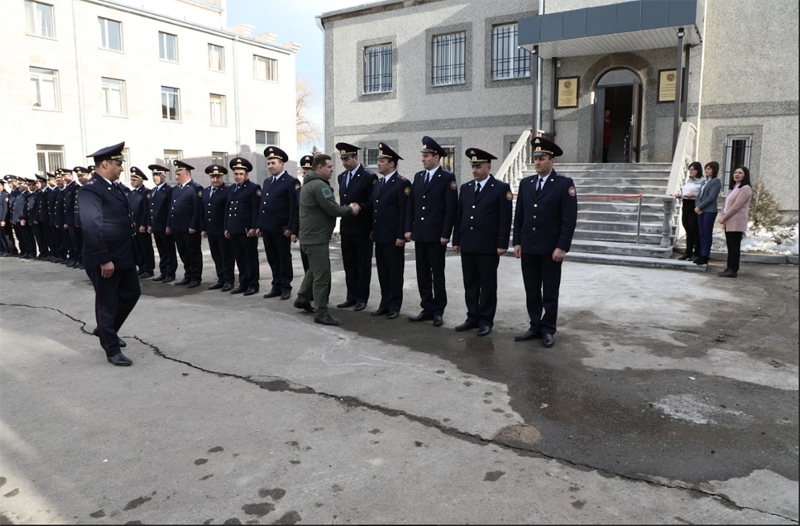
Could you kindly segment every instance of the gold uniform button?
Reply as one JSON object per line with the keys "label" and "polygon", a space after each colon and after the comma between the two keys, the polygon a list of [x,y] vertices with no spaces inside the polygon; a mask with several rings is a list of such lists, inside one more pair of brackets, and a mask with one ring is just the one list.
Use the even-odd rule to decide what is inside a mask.
{"label": "gold uniform button", "polygon": [[377,203],[380,201],[377,199],[374,201]]}
{"label": "gold uniform button", "polygon": [[533,227],[532,230],[535,231],[536,231],[536,227]]}
{"label": "gold uniform button", "polygon": [[474,219],[474,216],[470,216],[470,219]]}
{"label": "gold uniform button", "polygon": [[470,230],[474,230],[474,227],[470,227]]}
{"label": "gold uniform button", "polygon": [[421,220],[424,220],[424,217],[422,217]]}
{"label": "gold uniform button", "polygon": [[538,207],[538,204],[534,204],[534,207]]}
{"label": "gold uniform button", "polygon": [[534,214],[533,219],[536,219],[538,217],[535,215]]}
{"label": "gold uniform button", "polygon": [[425,208],[423,205],[422,210],[425,210]]}
{"label": "gold uniform button", "polygon": [[475,205],[474,204],[472,207],[473,209],[477,207]]}

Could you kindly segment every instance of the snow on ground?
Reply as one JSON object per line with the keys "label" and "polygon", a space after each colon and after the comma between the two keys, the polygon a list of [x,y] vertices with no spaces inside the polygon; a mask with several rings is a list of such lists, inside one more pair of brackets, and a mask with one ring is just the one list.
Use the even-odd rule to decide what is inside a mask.
{"label": "snow on ground", "polygon": [[[768,232],[763,229],[755,229],[751,223],[742,241],[741,248],[742,253],[758,253],[788,255],[798,255],[798,232],[800,228],[800,224],[778,227],[772,232]],[[712,250],[726,252],[725,234],[721,225],[715,223],[715,228],[713,234]],[[783,239],[778,244],[775,239]]]}

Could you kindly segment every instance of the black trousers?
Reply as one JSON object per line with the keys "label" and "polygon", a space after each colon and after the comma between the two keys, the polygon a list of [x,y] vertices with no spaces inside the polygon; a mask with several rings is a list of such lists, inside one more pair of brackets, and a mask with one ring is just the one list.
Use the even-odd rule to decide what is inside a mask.
{"label": "black trousers", "polygon": [[137,232],[134,238],[134,253],[137,267],[140,272],[154,272],[155,265],[152,235],[148,233]]}
{"label": "black trousers", "polygon": [[100,343],[107,356],[113,356],[120,353],[118,332],[133,309],[141,294],[139,281],[136,268],[116,269],[111,277],[103,278],[100,270],[86,270],[87,274],[92,282],[95,292],[95,307],[96,321],[100,336]]}
{"label": "black trousers", "polygon": [[17,249],[15,245],[13,236],[12,231],[12,226],[10,222],[6,222],[6,226],[0,227],[0,246],[2,247],[2,251],[13,255],[18,253]]}
{"label": "black trousers", "polygon": [[187,231],[173,231],[176,247],[184,267],[184,278],[192,282],[200,282],[202,279],[202,265],[201,232],[190,233]]}
{"label": "black trousers", "polygon": [[62,227],[52,225],[51,228],[54,247],[53,248],[54,254],[59,258],[65,259],[67,256],[67,252],[69,244],[68,241],[68,232],[64,231]]}
{"label": "black trousers", "polygon": [[497,288],[498,284],[497,273],[500,257],[496,254],[478,254],[461,252],[463,278],[465,290],[465,300],[467,308],[467,319],[473,323],[482,326],[486,325],[492,328],[497,306]]}
{"label": "black trousers", "polygon": [[529,254],[523,253],[521,260],[522,272],[526,296],[526,305],[530,320],[530,328],[535,331],[552,334],[556,333],[556,327],[562,263],[553,262],[551,254]]}
{"label": "black trousers", "polygon": [[726,231],[725,233],[728,257],[727,255],[727,268],[737,273],[740,267],[741,245],[741,241],[743,237],[743,232],[730,232]]}
{"label": "black trousers", "polygon": [[373,243],[367,235],[343,235],[341,239],[341,248],[343,264],[345,275],[347,293],[346,297],[347,301],[353,301],[367,303],[369,298],[371,281],[372,269]]}
{"label": "black trousers", "polygon": [[260,270],[258,256],[258,237],[249,237],[245,234],[231,234],[230,239],[232,254],[238,268],[239,276],[239,285],[246,288],[252,288],[259,289]]}
{"label": "black trousers", "polygon": [[36,247],[31,226],[26,224],[25,226],[19,224],[14,224],[14,231],[19,242],[19,250],[22,255],[31,256],[36,256]]}
{"label": "black trousers", "polygon": [[33,224],[32,227],[35,240],[38,250],[40,257],[46,257],[50,255],[47,243],[46,232],[46,225],[39,223],[41,224]]}
{"label": "black trousers", "polygon": [[234,259],[230,240],[223,235],[209,235],[207,237],[212,258],[215,264],[216,275],[219,282],[232,285],[234,282]]}
{"label": "black trousers", "polygon": [[56,256],[56,248],[55,235],[52,226],[48,223],[41,224],[44,235],[45,243],[47,247],[47,252],[49,256]]}
{"label": "black trousers", "polygon": [[404,259],[405,253],[403,247],[396,247],[394,243],[379,243],[375,242],[375,251],[376,263],[381,292],[381,300],[379,308],[385,308],[393,312],[399,312],[401,308],[403,299],[404,267]]}
{"label": "black trousers", "polygon": [[159,254],[159,266],[160,274],[174,277],[177,270],[177,256],[176,252],[175,239],[174,235],[168,235],[165,233],[153,233],[156,243],[156,247]]}
{"label": "black trousers", "polygon": [[696,255],[700,256],[700,240],[698,220],[695,211],[695,199],[682,199],[682,210],[681,214],[682,224],[686,233],[686,248],[685,255],[689,256]]}
{"label": "black trousers", "polygon": [[262,236],[263,243],[269,265],[272,273],[271,290],[286,292],[292,290],[291,283],[293,279],[293,271],[291,249],[291,239],[282,234],[272,233],[263,233]]}
{"label": "black trousers", "polygon": [[82,230],[78,227],[71,225],[68,228],[70,243],[70,259],[80,261],[82,260],[83,234]]}
{"label": "black trousers", "polygon": [[447,303],[445,273],[445,261],[446,247],[437,242],[429,243],[415,242],[416,267],[418,286],[421,299],[420,305],[423,311],[442,316]]}

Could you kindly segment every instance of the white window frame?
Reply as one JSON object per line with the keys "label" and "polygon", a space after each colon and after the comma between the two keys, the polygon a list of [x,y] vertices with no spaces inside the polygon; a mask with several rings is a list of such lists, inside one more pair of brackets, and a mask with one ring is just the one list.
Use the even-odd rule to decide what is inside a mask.
{"label": "white window frame", "polygon": [[[392,43],[379,44],[381,45],[364,47],[364,94],[391,93],[393,90],[393,79],[392,72],[393,68]],[[374,83],[372,79],[378,79]]]}
{"label": "white window frame", "polygon": [[[178,36],[167,32],[159,31],[159,54],[160,60],[172,63],[179,63],[178,42]],[[168,43],[171,39],[167,37],[172,37],[172,41],[174,42],[174,59],[169,57],[169,52]]]}
{"label": "white window frame", "polygon": [[[253,55],[253,75],[254,79],[263,81],[274,82],[278,82],[278,60],[271,58],[257,55]],[[264,76],[263,78],[259,76],[259,64],[263,62],[264,64],[263,68],[264,72]],[[272,78],[270,78],[270,73],[272,73]]]}
{"label": "white window frame", "polygon": [[[211,93],[209,96],[210,110],[210,121],[212,126],[227,126],[226,99],[225,95]],[[219,122],[214,122],[215,106],[219,106]]]}
{"label": "white window frame", "polygon": [[[491,70],[492,80],[505,80],[525,78],[530,78],[531,74],[530,59],[530,53],[518,46],[519,32],[518,22],[496,25],[492,27],[492,55]],[[503,49],[498,49],[498,31],[514,28],[513,33],[502,38]],[[503,65],[502,71],[509,73],[504,76],[499,76],[497,68],[499,60]],[[527,64],[527,70],[523,67],[518,66],[519,61]]]}
{"label": "white window frame", "polygon": [[455,157],[456,153],[455,149],[455,145],[441,145],[442,149],[444,149],[449,155],[440,158],[440,164],[443,169],[451,172],[455,174]]}
{"label": "white window frame", "polygon": [[[124,80],[109,78],[105,77],[101,77],[102,88],[104,103],[104,116],[123,117],[127,117],[126,84]],[[118,113],[111,112],[109,106],[111,92],[118,91],[119,103]]]}
{"label": "white window frame", "polygon": [[[177,122],[181,122],[180,95],[180,90],[181,89],[167,86],[161,86],[162,110],[162,121]],[[175,118],[170,118],[169,113],[170,104],[169,103],[169,99],[174,96],[175,100]],[[165,116],[163,111],[166,104],[167,110],[167,116]],[[165,96],[167,97],[165,105]],[[167,90],[175,90],[173,91],[165,91]]]}
{"label": "white window frame", "polygon": [[[467,32],[463,31],[443,34],[433,36],[431,41],[433,57],[432,86],[446,86],[466,84],[467,38]],[[463,70],[463,80],[452,80],[445,82],[438,78],[436,72],[439,68],[446,68],[448,77],[452,78],[460,76],[457,72],[459,68]],[[463,38],[461,42],[453,41],[463,34]]]}
{"label": "white window frame", "polygon": [[37,164],[41,173],[53,172],[58,168],[64,168],[64,146],[62,145],[36,144]]}
{"label": "white window frame", "polygon": [[[124,46],[122,22],[115,20],[102,17],[98,17],[98,21],[100,30],[100,47],[101,49],[119,52],[124,52]],[[117,24],[119,29],[119,49],[110,47],[109,30],[109,23]]]}
{"label": "white window frame", "polygon": [[[221,72],[225,72],[225,47],[216,44],[208,43],[208,65],[210,70],[215,71]],[[215,48],[219,50],[218,56],[219,58],[219,68],[214,67],[215,56],[214,56]]]}
{"label": "white window frame", "polygon": [[[256,144],[265,145],[269,145],[280,146],[280,132],[274,131],[256,130]],[[258,141],[259,134],[263,134],[264,142]],[[271,135],[276,141],[270,141]]]}
{"label": "white window frame", "polygon": [[738,162],[734,167],[732,156],[733,150],[732,146],[734,141],[745,141],[745,150],[742,165],[749,167],[750,163],[752,148],[752,135],[740,134],[742,135],[728,135],[726,139],[726,159],[722,181],[723,196],[728,194],[733,171],[739,166]]}
{"label": "white window frame", "polygon": [[[26,22],[26,34],[32,36],[51,39],[56,39],[55,24],[55,17],[53,5],[33,0],[25,0]],[[38,25],[35,19],[37,14],[46,12],[45,11],[49,13],[49,24],[43,24],[44,19],[40,19]],[[49,28],[49,34],[45,34]],[[48,8],[43,11],[42,8]]]}
{"label": "white window frame", "polygon": [[[42,111],[60,111],[60,92],[59,85],[58,70],[30,66],[29,70],[30,74],[30,79],[33,84],[34,94],[34,101],[33,108]],[[52,91],[53,95],[53,107],[46,107],[42,105],[42,81],[51,81],[53,85]]]}
{"label": "white window frame", "polygon": [[364,148],[364,157],[363,161],[365,166],[371,168],[377,168],[377,162],[379,154],[379,148]]}
{"label": "white window frame", "polygon": [[[218,164],[227,168],[228,164],[228,153],[219,151],[212,151],[211,156],[211,164]],[[229,182],[229,174],[225,174],[223,178],[225,182]]]}
{"label": "white window frame", "polygon": [[166,149],[163,151],[164,155],[164,164],[169,170],[169,180],[175,180],[175,167],[173,161],[176,160],[183,160],[183,150],[172,150]]}

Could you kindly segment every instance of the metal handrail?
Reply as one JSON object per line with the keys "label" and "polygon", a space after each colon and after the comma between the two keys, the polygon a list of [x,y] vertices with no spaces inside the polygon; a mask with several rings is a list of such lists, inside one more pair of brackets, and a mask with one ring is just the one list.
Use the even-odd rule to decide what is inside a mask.
{"label": "metal handrail", "polygon": [[531,130],[524,130],[521,134],[514,146],[509,153],[494,176],[497,179],[509,183],[512,187],[516,186],[521,178],[520,177],[529,162],[530,148],[530,139],[532,135]]}

